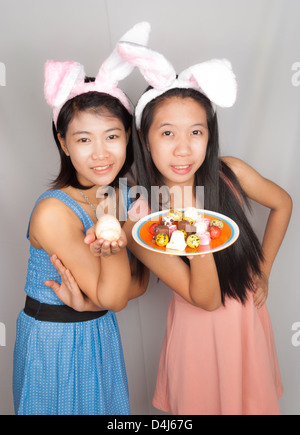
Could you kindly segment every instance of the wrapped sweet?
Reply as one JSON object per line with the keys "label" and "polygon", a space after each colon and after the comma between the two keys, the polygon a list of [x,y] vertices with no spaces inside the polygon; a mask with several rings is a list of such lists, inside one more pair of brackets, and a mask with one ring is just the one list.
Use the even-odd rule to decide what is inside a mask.
{"label": "wrapped sweet", "polygon": [[186,219],[188,218],[192,220],[192,222],[195,222],[198,218],[198,212],[196,208],[192,207],[187,207],[184,212],[184,219]]}
{"label": "wrapped sweet", "polygon": [[200,240],[199,236],[195,234],[192,234],[188,236],[186,240],[187,245],[191,248],[198,248],[200,245]]}
{"label": "wrapped sweet", "polygon": [[210,222],[210,226],[213,227],[219,227],[222,231],[223,227],[223,222],[221,220],[217,219],[212,219]]}
{"label": "wrapped sweet", "polygon": [[189,220],[184,219],[180,221],[179,221],[177,226],[178,230],[183,230],[188,235],[194,233],[196,233],[196,229],[195,225],[191,224]]}
{"label": "wrapped sweet", "polygon": [[158,233],[155,237],[155,241],[158,246],[162,247],[167,245],[169,241],[170,240],[168,235],[164,233]]}
{"label": "wrapped sweet", "polygon": [[194,225],[196,229],[196,234],[201,234],[207,231],[208,229],[208,224],[207,219],[199,219]]}
{"label": "wrapped sweet", "polygon": [[173,209],[171,209],[169,213],[169,217],[170,216],[175,220],[173,221],[178,221],[182,220],[182,213],[177,210]]}
{"label": "wrapped sweet", "polygon": [[170,226],[174,225],[174,221],[175,222],[173,217],[169,215],[162,217],[161,220],[161,224],[163,225]]}
{"label": "wrapped sweet", "polygon": [[169,249],[184,251],[186,247],[187,246],[185,240],[184,235],[182,231],[177,230],[175,231],[174,231],[171,237],[170,242],[165,246]]}
{"label": "wrapped sweet", "polygon": [[210,235],[211,239],[216,239],[220,237],[222,232],[221,228],[217,226],[211,226],[210,229]]}
{"label": "wrapped sweet", "polygon": [[207,232],[203,233],[199,235],[200,243],[202,245],[209,245],[211,242],[210,232]]}
{"label": "wrapped sweet", "polygon": [[183,251],[188,246],[193,249],[197,249],[201,245],[211,245],[211,240],[220,237],[224,223],[218,219],[211,219],[203,217],[194,207],[189,207],[182,213],[173,209],[169,211],[169,213],[161,218],[159,223],[153,223],[148,230],[154,235],[153,240],[158,246]]}

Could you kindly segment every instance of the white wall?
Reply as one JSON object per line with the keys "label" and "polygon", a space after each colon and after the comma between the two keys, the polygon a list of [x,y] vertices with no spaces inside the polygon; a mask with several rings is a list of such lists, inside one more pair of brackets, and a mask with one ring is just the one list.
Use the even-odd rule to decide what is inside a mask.
{"label": "white wall", "polygon": [[[11,384],[13,347],[15,338],[15,320],[24,302],[24,286],[28,255],[28,243],[25,237],[29,215],[37,196],[45,190],[50,179],[57,173],[59,161],[50,130],[51,114],[43,96],[43,67],[46,59],[65,60],[76,60],[85,65],[87,74],[94,75],[121,35],[137,22],[145,20],[152,24],[150,46],[164,53],[179,71],[191,65],[215,57],[226,57],[230,59],[238,78],[239,92],[236,105],[230,110],[219,111],[222,153],[244,159],[267,177],[278,183],[290,193],[294,200],[294,212],[289,230],[276,261],[270,281],[270,292],[268,306],[272,319],[285,392],[281,404],[282,414],[300,414],[300,338],[296,335],[300,320],[299,270],[300,244],[299,236],[300,90],[300,74],[292,70],[300,60],[300,36],[299,27],[300,3],[296,0],[150,0],[0,0],[0,269],[0,414],[13,414]],[[151,404],[160,349],[163,338],[170,292],[152,276],[148,291],[140,300],[132,301],[123,313],[118,315],[123,341],[129,380],[132,410],[134,414],[158,414]],[[146,86],[137,71],[122,84],[134,101]],[[259,207],[255,207],[255,214],[252,220],[258,234],[262,234],[266,213]]]}

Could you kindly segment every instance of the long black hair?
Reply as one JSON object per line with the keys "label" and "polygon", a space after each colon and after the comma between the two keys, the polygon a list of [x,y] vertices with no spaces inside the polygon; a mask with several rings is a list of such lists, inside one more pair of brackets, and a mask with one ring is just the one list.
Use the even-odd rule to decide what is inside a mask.
{"label": "long black hair", "polygon": [[260,274],[260,263],[263,258],[261,245],[246,216],[244,206],[250,208],[247,198],[236,176],[226,163],[219,158],[219,139],[217,115],[210,101],[206,96],[194,89],[180,89],[176,88],[168,91],[150,102],[143,111],[139,135],[133,128],[133,146],[136,169],[137,183],[145,187],[148,193],[149,205],[151,200],[151,186],[160,186],[164,184],[161,175],[155,166],[147,149],[148,135],[155,113],[155,108],[169,97],[192,98],[202,106],[206,112],[209,136],[205,160],[195,174],[194,187],[194,193],[196,193],[196,186],[204,186],[204,209],[221,213],[233,219],[239,227],[240,235],[237,241],[225,250],[214,253],[214,257],[219,276],[223,305],[226,296],[234,298],[245,304],[247,297],[247,291],[253,289],[253,275]]}
{"label": "long black hair", "polygon": [[[82,189],[88,189],[93,186],[84,186],[80,184],[77,178],[76,171],[71,161],[70,157],[65,154],[61,147],[58,137],[58,133],[65,139],[69,124],[78,111],[93,110],[98,113],[101,113],[101,110],[106,109],[123,123],[126,133],[132,125],[132,117],[118,99],[105,93],[91,91],[72,98],[65,103],[60,112],[57,121],[57,128],[53,122],[52,127],[53,134],[60,156],[60,170],[58,175],[51,184],[52,188],[58,189],[69,186]],[[113,187],[117,186],[119,178],[124,177],[126,173],[130,170],[133,161],[132,138],[130,134],[126,152],[126,160],[121,170],[111,185]],[[94,78],[86,77],[85,82],[95,81]]]}

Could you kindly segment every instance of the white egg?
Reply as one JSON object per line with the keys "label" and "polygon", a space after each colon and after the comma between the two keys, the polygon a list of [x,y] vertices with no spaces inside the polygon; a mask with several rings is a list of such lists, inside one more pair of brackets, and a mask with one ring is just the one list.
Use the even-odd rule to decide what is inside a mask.
{"label": "white egg", "polygon": [[104,215],[97,221],[95,229],[97,239],[102,238],[108,241],[116,241],[120,238],[121,232],[121,226],[119,222],[114,216],[108,215]]}

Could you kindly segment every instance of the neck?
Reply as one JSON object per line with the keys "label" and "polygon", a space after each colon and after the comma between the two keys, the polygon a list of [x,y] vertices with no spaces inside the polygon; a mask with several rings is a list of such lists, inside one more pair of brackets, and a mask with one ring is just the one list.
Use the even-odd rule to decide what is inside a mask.
{"label": "neck", "polygon": [[172,182],[168,180],[165,183],[168,193],[165,197],[167,199],[163,202],[169,202],[169,204],[164,204],[164,208],[170,208],[181,209],[193,206],[193,207],[197,207],[197,203],[196,196],[194,190],[193,181],[189,183],[184,183],[180,184]]}

